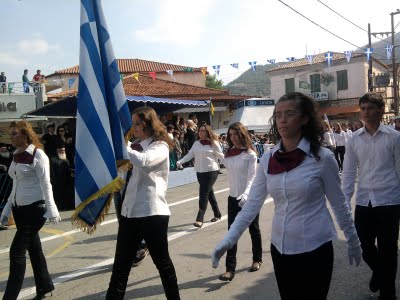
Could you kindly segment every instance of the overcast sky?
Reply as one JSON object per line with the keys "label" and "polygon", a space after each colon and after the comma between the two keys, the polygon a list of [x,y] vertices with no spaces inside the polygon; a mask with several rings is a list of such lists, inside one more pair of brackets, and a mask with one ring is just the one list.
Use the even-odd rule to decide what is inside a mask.
{"label": "overcast sky", "polygon": [[[196,67],[206,66],[212,74],[212,65],[221,65],[220,79],[227,83],[249,67],[248,62],[255,61],[259,64],[266,64],[268,59],[283,61],[288,57],[300,58],[308,54],[330,51],[342,52],[356,47],[333,36],[300,16],[277,0],[146,0],[103,0],[103,6],[115,53],[117,58],[136,58]],[[0,71],[5,71],[9,81],[20,81],[24,68],[30,69],[29,77],[33,76],[36,69],[41,69],[43,74],[49,74],[57,70],[77,65],[79,61],[80,0],[0,0],[0,8],[1,31],[0,38]],[[320,1],[361,27],[367,30],[367,24],[371,22],[372,32],[385,32],[391,30],[390,13],[400,9],[400,3],[392,0],[367,1],[353,0],[281,0],[296,10],[322,26],[357,46],[362,46],[368,43],[367,33],[342,19],[327,8]],[[239,63],[240,70],[232,68],[230,63]],[[395,16],[395,25],[400,22],[400,14]]]}

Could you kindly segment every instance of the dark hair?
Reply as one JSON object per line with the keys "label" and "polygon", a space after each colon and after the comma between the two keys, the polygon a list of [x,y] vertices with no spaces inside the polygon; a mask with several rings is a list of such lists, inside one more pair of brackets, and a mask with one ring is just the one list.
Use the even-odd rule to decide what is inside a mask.
{"label": "dark hair", "polygon": [[190,120],[192,117],[196,117],[196,114],[192,113],[190,113],[188,117]]}
{"label": "dark hair", "polygon": [[58,135],[61,129],[63,129],[65,133],[65,129],[64,126],[58,126],[56,132]]}
{"label": "dark hair", "polygon": [[197,131],[198,129],[197,135],[197,139],[200,139],[198,132],[199,132],[200,128],[204,127],[206,129],[208,138],[211,140],[218,140],[218,139],[217,135],[213,132],[210,126],[206,124],[202,124],[198,126]]}
{"label": "dark hair", "polygon": [[168,132],[173,129],[174,129],[174,126],[170,124],[168,125],[167,126],[167,132]]}
{"label": "dark hair", "polygon": [[173,131],[173,136],[177,136],[176,135],[178,136],[182,133],[180,131],[176,130]]}
{"label": "dark hair", "polygon": [[183,124],[184,126],[185,122],[185,121],[183,117],[180,117],[179,120],[179,124]]}
{"label": "dark hair", "polygon": [[144,130],[151,136],[154,141],[163,141],[167,143],[172,148],[172,142],[168,135],[164,126],[153,109],[149,107],[139,107],[133,111],[132,115],[136,114],[141,121],[145,123]]}
{"label": "dark hair", "polygon": [[[340,123],[334,123],[333,126],[333,131],[337,133],[341,133],[339,132],[343,131],[341,126]],[[336,130],[336,127],[340,128],[339,129],[339,131]]]}
{"label": "dark hair", "polygon": [[362,96],[359,100],[359,106],[363,103],[371,103],[375,104],[378,108],[380,108],[384,107],[385,103],[383,96],[381,93],[373,92],[367,92],[366,94]]}
{"label": "dark hair", "polygon": [[[310,143],[310,149],[317,161],[320,159],[318,153],[321,146],[321,142],[323,139],[323,132],[322,127],[321,120],[318,115],[318,107],[316,101],[312,98],[301,93],[297,92],[293,92],[282,96],[276,104],[277,106],[280,102],[287,101],[293,101],[298,107],[302,115],[308,117],[308,123],[302,126],[302,136],[306,138]],[[277,126],[276,122],[275,115],[276,106],[275,105],[274,113],[270,120],[271,128],[269,134],[273,139],[275,143],[281,139]]]}
{"label": "dark hair", "polygon": [[252,142],[249,134],[246,128],[244,127],[242,123],[238,122],[237,122],[230,125],[227,132],[227,139],[226,139],[229,146],[229,149],[233,147],[234,146],[230,138],[229,131],[232,130],[236,131],[239,137],[241,143],[245,148],[247,152],[249,149],[253,149]]}

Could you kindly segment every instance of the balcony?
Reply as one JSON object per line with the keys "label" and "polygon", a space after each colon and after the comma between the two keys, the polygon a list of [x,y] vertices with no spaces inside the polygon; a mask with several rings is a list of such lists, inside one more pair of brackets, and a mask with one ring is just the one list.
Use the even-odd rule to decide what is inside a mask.
{"label": "balcony", "polygon": [[0,82],[0,94],[6,94],[10,95],[17,94],[41,94],[46,92],[44,83],[38,82],[31,82],[27,83],[19,82]]}

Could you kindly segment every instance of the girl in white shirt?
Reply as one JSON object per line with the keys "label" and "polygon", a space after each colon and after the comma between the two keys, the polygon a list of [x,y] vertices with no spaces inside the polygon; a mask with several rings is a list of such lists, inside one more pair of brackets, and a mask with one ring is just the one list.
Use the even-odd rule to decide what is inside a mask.
{"label": "girl in white shirt", "polygon": [[322,133],[315,100],[300,93],[291,93],[281,97],[276,105],[272,121],[271,133],[278,143],[274,148],[264,154],[257,169],[256,177],[250,190],[247,202],[224,238],[216,247],[212,255],[212,265],[217,268],[220,257],[237,242],[240,236],[259,212],[269,193],[274,200],[275,207],[271,233],[271,254],[280,294],[283,300],[304,299],[326,299],[329,289],[333,267],[333,249],[332,242],[337,236],[334,224],[326,203],[327,198],[339,225],[347,240],[350,263],[354,260],[357,266],[361,259],[360,243],[353,222],[350,209],[341,190],[338,169],[332,151],[320,146]]}
{"label": "girl in white shirt", "polygon": [[[250,188],[256,175],[257,158],[256,154],[252,149],[252,142],[246,128],[239,122],[230,125],[227,136],[227,142],[228,146],[225,155],[220,157],[228,171],[229,188],[228,207],[228,230],[238,214],[246,203]],[[251,223],[249,227],[249,231],[251,236],[253,257],[252,259],[253,263],[249,270],[251,272],[258,271],[262,262],[262,248],[261,233],[259,227],[259,216],[258,214]],[[235,244],[231,249],[227,251],[226,262],[226,272],[218,278],[223,281],[230,281],[234,278],[236,266],[236,261],[237,245]]]}
{"label": "girl in white shirt", "polygon": [[167,299],[180,299],[175,269],[168,252],[168,239],[167,235],[170,211],[166,201],[167,183],[169,171],[169,147],[172,143],[163,125],[152,108],[148,107],[142,107],[135,110],[132,116],[134,136],[138,138],[137,143],[129,143],[127,148],[132,166],[132,174],[127,186],[124,200],[122,204],[114,263],[106,299],[123,299],[125,292],[130,271],[137,252],[144,238],[153,261],[159,271],[165,294]]}
{"label": "girl in white shirt", "polygon": [[329,124],[326,120],[323,120],[322,123],[324,132],[323,141],[322,145],[325,147],[329,149],[333,152],[335,151],[336,146],[333,134],[333,132]]}
{"label": "girl in white shirt", "polygon": [[0,218],[2,225],[6,222],[12,211],[17,229],[16,233],[10,248],[10,272],[3,298],[10,300],[17,299],[22,286],[26,267],[26,252],[28,250],[36,285],[37,296],[33,299],[42,299],[48,293],[54,290],[54,286],[47,268],[46,258],[43,253],[38,232],[48,219],[56,224],[61,220],[54,201],[52,187],[50,181],[50,171],[49,160],[42,148],[40,141],[30,124],[25,121],[10,124],[10,136],[12,145],[16,148],[8,173],[13,180],[13,187],[9,198]]}
{"label": "girl in white shirt", "polygon": [[345,153],[345,146],[347,141],[347,137],[345,133],[342,129],[340,124],[339,123],[335,123],[333,132],[334,138],[336,144],[335,155],[336,160],[339,167],[339,172],[341,172],[343,168],[344,157]]}
{"label": "girl in white shirt", "polygon": [[205,212],[206,212],[208,202],[210,202],[214,215],[210,222],[215,222],[221,219],[221,215],[216,198],[214,194],[213,186],[218,177],[219,165],[218,158],[223,155],[217,136],[213,132],[210,126],[202,123],[198,128],[198,139],[193,145],[188,153],[176,163],[178,167],[194,158],[195,158],[194,168],[197,173],[197,178],[200,186],[199,189],[199,209],[194,226],[200,228],[203,226]]}

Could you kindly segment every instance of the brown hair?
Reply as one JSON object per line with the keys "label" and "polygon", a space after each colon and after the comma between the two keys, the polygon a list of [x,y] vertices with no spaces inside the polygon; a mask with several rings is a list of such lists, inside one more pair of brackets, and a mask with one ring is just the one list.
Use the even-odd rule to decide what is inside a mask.
{"label": "brown hair", "polygon": [[202,124],[198,126],[197,139],[200,139],[198,132],[199,132],[200,128],[204,127],[206,129],[208,138],[211,140],[218,141],[218,136],[214,133],[209,125],[205,124]]}
{"label": "brown hair", "polygon": [[242,144],[245,148],[247,152],[250,149],[254,150],[253,148],[251,139],[249,134],[247,130],[243,125],[242,123],[238,122],[231,124],[228,129],[227,136],[227,142],[229,146],[229,149],[233,147],[234,146],[230,138],[229,131],[232,130],[236,131]]}
{"label": "brown hair", "polygon": [[172,142],[167,133],[165,127],[158,117],[156,113],[153,108],[147,107],[139,107],[133,111],[132,115],[136,114],[141,121],[145,123],[144,130],[151,136],[154,141],[163,141],[167,143],[169,147],[173,146]]}
{"label": "brown hair", "polygon": [[[343,131],[341,126],[340,123],[334,123],[333,128],[334,132],[337,133],[341,133],[339,132]],[[339,131],[336,130],[336,128],[339,128]]]}
{"label": "brown hair", "polygon": [[37,148],[43,149],[43,146],[38,136],[34,131],[30,123],[26,121],[19,121],[17,122],[11,122],[9,128],[16,128],[24,135],[25,135],[28,144],[32,144]]}

